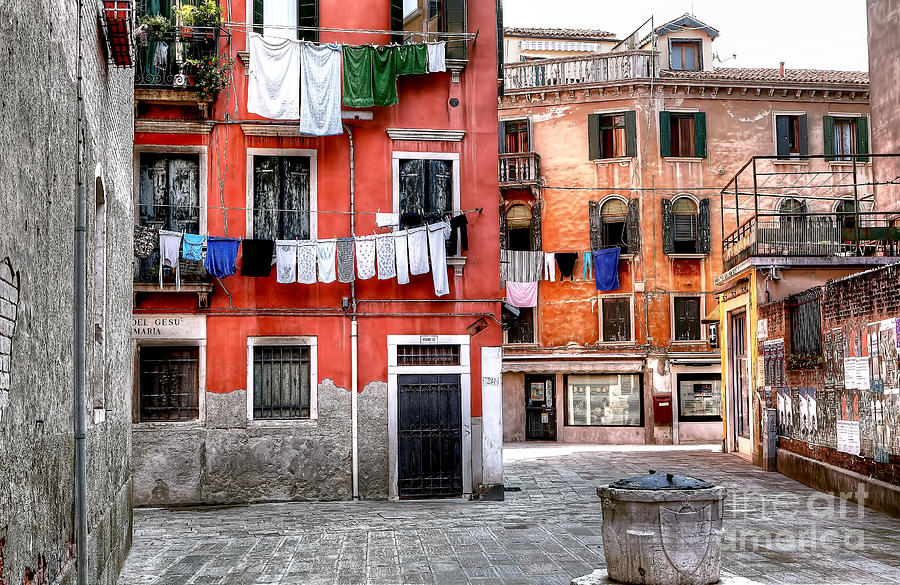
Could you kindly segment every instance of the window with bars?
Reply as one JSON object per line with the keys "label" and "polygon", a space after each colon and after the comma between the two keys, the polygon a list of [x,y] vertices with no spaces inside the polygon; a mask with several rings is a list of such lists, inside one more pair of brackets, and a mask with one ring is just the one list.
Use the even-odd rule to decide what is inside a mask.
{"label": "window with bars", "polygon": [[397,348],[397,366],[454,366],[460,364],[460,345],[399,345]]}
{"label": "window with bars", "polygon": [[139,352],[138,422],[162,422],[196,420],[199,416],[199,348],[195,346],[142,346]]}
{"label": "window with bars", "polygon": [[701,305],[699,297],[675,297],[673,301],[674,309],[674,336],[676,341],[696,341],[701,339],[701,326],[700,322],[701,316]]}
{"label": "window with bars", "polygon": [[821,309],[819,294],[817,288],[794,296],[790,301],[790,322],[791,354],[803,356],[822,356],[822,348]]}
{"label": "window with bars", "polygon": [[603,298],[601,302],[602,306],[601,317],[602,315],[602,337],[604,342],[627,342],[633,340],[631,326],[631,302],[629,297],[613,297],[611,298]]}
{"label": "window with bars", "polygon": [[253,418],[271,420],[295,419],[310,418],[311,389],[310,346],[304,345],[255,345],[253,349]]}

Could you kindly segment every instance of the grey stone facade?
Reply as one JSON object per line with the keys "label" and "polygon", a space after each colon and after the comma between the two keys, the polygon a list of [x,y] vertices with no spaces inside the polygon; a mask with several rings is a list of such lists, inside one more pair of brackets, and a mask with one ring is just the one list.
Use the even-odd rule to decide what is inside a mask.
{"label": "grey stone facade", "polygon": [[[73,293],[73,236],[76,193],[76,108],[77,4],[0,0],[0,76],[4,81],[2,113],[0,117],[0,214],[3,224],[0,234],[0,454],[0,582],[74,582]],[[83,176],[88,200],[88,312],[87,467],[90,583],[114,584],[131,543],[131,485],[130,468],[132,344],[129,334],[131,291],[133,80],[131,71],[109,68],[99,32],[96,4],[87,2],[83,9],[84,140]]]}
{"label": "grey stone facade", "polygon": [[[142,423],[134,425],[134,484],[135,506],[167,506],[297,500],[346,500],[352,497],[350,391],[325,378],[318,386],[318,416],[316,420],[290,421],[248,421],[246,391],[241,389],[226,394],[207,392],[205,396],[205,419],[188,423]],[[383,499],[387,497],[387,387],[385,382],[371,382],[359,395],[359,415],[360,495],[362,499]]]}

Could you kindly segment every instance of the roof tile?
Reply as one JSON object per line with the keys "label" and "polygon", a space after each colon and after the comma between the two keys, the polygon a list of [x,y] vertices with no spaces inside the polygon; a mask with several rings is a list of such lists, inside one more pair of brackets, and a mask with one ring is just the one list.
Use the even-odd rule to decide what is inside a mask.
{"label": "roof tile", "polygon": [[869,72],[804,69],[785,69],[783,78],[778,68],[715,68],[711,71],[686,71],[664,70],[659,73],[663,77],[694,79],[751,81],[774,81],[808,83],[834,83],[869,84]]}
{"label": "roof tile", "polygon": [[558,28],[527,28],[505,27],[503,35],[510,36],[545,37],[550,38],[573,38],[596,39],[611,39],[615,37],[614,33],[609,32],[597,29],[580,29]]}

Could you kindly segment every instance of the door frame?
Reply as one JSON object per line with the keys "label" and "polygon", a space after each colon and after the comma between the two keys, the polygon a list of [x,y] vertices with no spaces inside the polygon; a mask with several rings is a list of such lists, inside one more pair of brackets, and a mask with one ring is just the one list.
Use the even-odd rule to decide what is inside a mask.
{"label": "door frame", "polygon": [[[733,451],[746,455],[752,455],[752,446],[754,437],[752,421],[752,379],[750,375],[750,357],[749,312],[740,307],[728,312],[728,345],[729,351],[728,362],[730,366],[728,392],[732,408],[729,415],[730,435],[729,439]],[[734,321],[739,318],[743,320],[742,338],[744,349],[744,362],[743,367],[738,363],[734,344],[735,334]],[[748,386],[748,403],[743,405],[743,397],[738,395],[736,386],[739,377],[743,377],[743,383]],[[739,419],[742,407],[747,410],[747,437],[740,436],[739,431],[740,424]]]}
{"label": "door frame", "polygon": [[[557,397],[557,393],[556,374],[525,373],[524,378],[524,389],[523,398],[525,406],[525,441],[549,441],[558,442],[558,415],[559,411]],[[528,439],[528,396],[530,391],[529,384],[536,378],[543,379],[546,389],[546,380],[552,381],[552,389],[553,395],[552,399],[553,419],[553,431],[554,439]]]}
{"label": "door frame", "polygon": [[[387,335],[388,363],[388,496],[390,500],[399,500],[398,480],[399,474],[398,441],[398,374],[460,374],[462,451],[461,455],[464,498],[472,494],[471,409],[471,378],[470,337],[466,335]],[[397,366],[397,349],[398,345],[460,345],[460,364],[456,366]]]}

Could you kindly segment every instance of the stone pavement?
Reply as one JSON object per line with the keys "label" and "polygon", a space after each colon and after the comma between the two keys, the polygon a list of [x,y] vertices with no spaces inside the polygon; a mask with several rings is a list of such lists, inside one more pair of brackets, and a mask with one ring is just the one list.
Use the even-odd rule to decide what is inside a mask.
{"label": "stone pavement", "polygon": [[659,447],[531,444],[507,446],[504,453],[506,487],[522,490],[507,492],[506,502],[431,501],[264,504],[204,510],[135,510],[134,544],[118,585],[159,584],[163,585],[378,584],[567,585],[572,578],[604,566],[601,535],[600,502],[594,489],[601,484],[654,470],[693,475],[728,487],[725,518],[726,536],[723,570],[764,583],[900,583],[900,521],[810,489],[777,473],[767,473],[713,447]]}

